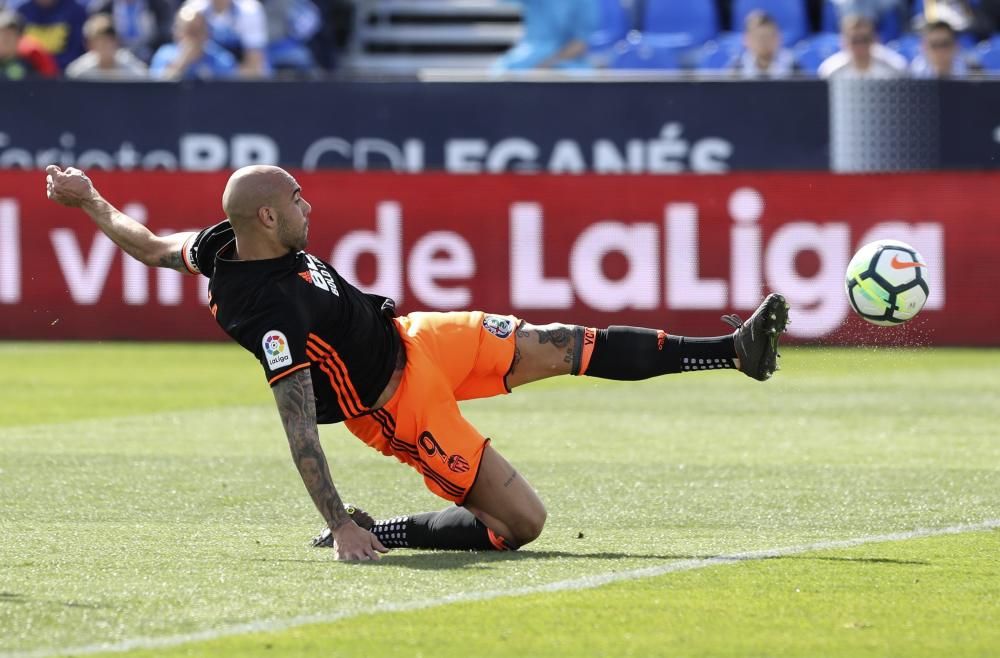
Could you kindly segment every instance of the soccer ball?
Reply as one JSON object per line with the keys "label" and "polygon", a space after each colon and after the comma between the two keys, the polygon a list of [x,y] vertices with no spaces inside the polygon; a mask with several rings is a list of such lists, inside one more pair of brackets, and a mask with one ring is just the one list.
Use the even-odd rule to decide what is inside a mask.
{"label": "soccer ball", "polygon": [[879,240],[865,245],[852,257],[846,272],[846,292],[852,308],[863,318],[870,323],[882,326],[894,326],[912,319],[923,307],[929,294],[925,271],[927,266],[918,252],[912,247],[903,242],[891,240]]}

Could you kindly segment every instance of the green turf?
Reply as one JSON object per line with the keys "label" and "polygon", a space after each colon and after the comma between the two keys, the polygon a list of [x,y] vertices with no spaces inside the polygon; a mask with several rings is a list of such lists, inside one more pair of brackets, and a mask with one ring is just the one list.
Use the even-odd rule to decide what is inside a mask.
{"label": "green turf", "polygon": [[330,624],[304,626],[288,631],[243,635],[162,650],[133,652],[133,658],[157,656],[209,658],[222,655],[265,658],[276,656],[316,656],[329,652],[339,656],[466,656],[470,655],[635,656],[771,657],[861,656],[996,656],[1000,645],[1000,564],[1000,530],[859,547],[848,550],[813,552],[755,562],[731,564],[614,585],[597,590],[552,593],[458,604],[388,615],[372,614]]}
{"label": "green turf", "polygon": [[[201,631],[250,621],[320,614],[359,614],[379,605],[438,598],[446,594],[530,586],[593,574],[666,564],[681,558],[1000,518],[1000,445],[996,433],[1000,351],[788,350],[780,375],[762,386],[734,373],[691,373],[633,385],[570,379],[529,386],[509,398],[471,402],[465,412],[539,489],[551,513],[543,538],[518,555],[394,552],[377,565],[342,565],[306,545],[319,520],[296,474],[260,367],[237,347],[226,345],[3,344],[0,349],[9,386],[0,415],[0,652],[53,649]],[[444,654],[431,642],[401,655],[468,655],[480,629],[500,614],[522,622],[497,632],[513,643],[490,645],[481,653],[573,654],[574,646],[590,647],[597,655],[619,655],[605,636],[615,632],[649,655],[652,642],[679,626],[702,630],[673,634],[674,655],[744,655],[742,641],[755,637],[754,655],[862,655],[904,635],[907,619],[929,635],[906,645],[906,656],[966,636],[970,655],[1000,652],[995,633],[1000,580],[977,572],[975,553],[987,539],[970,537],[912,543],[954,547],[955,562],[917,558],[952,576],[938,599],[896,599],[897,626],[860,617],[853,635],[826,614],[824,605],[856,610],[887,595],[899,564],[791,559],[722,567],[589,591],[393,615],[466,640]],[[337,484],[345,497],[381,516],[441,507],[412,471],[367,449],[338,426],[322,429]],[[790,613],[803,598],[785,587],[798,569],[842,584],[837,602],[813,600],[798,619]],[[346,623],[278,635],[275,646],[339,636]],[[665,595],[676,587],[705,592],[690,604]],[[974,615],[978,594],[992,602],[993,618]],[[733,624],[703,619],[714,602]],[[670,607],[646,609],[652,587]],[[374,633],[386,617],[364,618]],[[852,635],[872,639],[869,645],[847,643]],[[904,543],[877,551],[910,551]]]}

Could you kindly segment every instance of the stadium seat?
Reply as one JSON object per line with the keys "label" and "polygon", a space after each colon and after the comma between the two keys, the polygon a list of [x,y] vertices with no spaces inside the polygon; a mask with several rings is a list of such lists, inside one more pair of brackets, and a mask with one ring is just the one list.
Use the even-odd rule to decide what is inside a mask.
{"label": "stadium seat", "polygon": [[728,33],[704,44],[694,55],[694,65],[696,69],[703,71],[720,71],[730,68],[744,50],[742,35],[732,33]]}
{"label": "stadium seat", "polygon": [[905,57],[910,63],[921,52],[921,35],[913,33],[908,33],[895,40],[886,43],[887,46]]}
{"label": "stadium seat", "polygon": [[[903,32],[903,20],[897,12],[888,12],[880,18],[877,24],[877,29],[882,42],[886,43],[900,37]],[[832,33],[839,32],[839,16],[833,0],[824,0],[821,21],[821,31]]]}
{"label": "stadium seat", "polygon": [[628,42],[623,42],[617,46],[609,68],[621,70],[680,70],[683,66],[683,58],[686,48],[659,44],[655,40],[641,39],[632,39]]}
{"label": "stadium seat", "polygon": [[823,61],[840,50],[840,38],[838,34],[823,32],[806,39],[799,43],[794,50],[797,63],[804,74],[815,75]]}
{"label": "stadium seat", "polygon": [[824,0],[822,10],[821,23],[820,27],[822,32],[829,33],[839,33],[839,16],[836,8],[832,0]]}
{"label": "stadium seat", "polygon": [[625,3],[621,0],[599,0],[600,25],[598,30],[594,32],[588,41],[589,48],[592,52],[605,50],[614,46],[618,41],[622,40],[632,28],[633,20],[631,2]]}
{"label": "stadium seat", "polygon": [[979,63],[986,72],[995,73],[1000,72],[1000,35],[995,35],[989,40],[984,42],[978,46],[975,52],[976,57]]}
{"label": "stadium seat", "polygon": [[734,31],[742,31],[746,16],[753,10],[763,10],[774,18],[780,27],[785,45],[791,45],[796,43],[808,34],[808,16],[804,0],[735,0],[733,5],[732,22]]}
{"label": "stadium seat", "polygon": [[719,32],[719,22],[715,0],[646,0],[642,24],[641,28],[645,35],[672,38],[679,42],[686,40],[688,46],[699,45],[714,37]]}

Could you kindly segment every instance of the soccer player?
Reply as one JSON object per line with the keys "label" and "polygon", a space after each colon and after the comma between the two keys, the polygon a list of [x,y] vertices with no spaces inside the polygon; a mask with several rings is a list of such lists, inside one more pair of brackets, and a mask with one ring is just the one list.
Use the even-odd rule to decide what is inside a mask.
{"label": "soccer player", "polygon": [[[499,395],[532,381],[565,374],[620,380],[639,380],[663,374],[697,370],[737,369],[755,379],[765,381],[777,370],[778,340],[786,325],[788,306],[780,295],[770,294],[745,324],[735,316],[723,317],[736,331],[713,338],[686,338],[651,329],[617,326],[601,329],[559,324],[533,325],[512,316],[479,312],[419,313],[395,317],[393,300],[359,291],[322,260],[305,252],[311,208],[294,177],[278,167],[256,166],[241,168],[230,177],[221,199],[227,219],[199,232],[158,236],[108,203],[81,170],[47,167],[47,194],[54,202],[83,209],[109,238],[140,262],[209,277],[209,309],[226,333],[256,356],[272,389],[297,469],[329,529],[318,541],[332,544],[339,560],[375,560],[388,546],[464,550],[512,550],[539,537],[547,511],[533,488],[461,414],[457,401]],[[342,423],[368,445],[417,469],[432,492],[456,504],[448,509],[376,522],[359,510],[347,509],[334,485],[319,438],[317,423]]]}

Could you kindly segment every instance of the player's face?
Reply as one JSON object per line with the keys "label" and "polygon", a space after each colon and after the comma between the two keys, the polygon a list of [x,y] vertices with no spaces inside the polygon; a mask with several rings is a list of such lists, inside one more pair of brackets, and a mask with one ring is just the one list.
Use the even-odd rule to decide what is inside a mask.
{"label": "player's face", "polygon": [[278,217],[278,238],[282,245],[293,251],[301,251],[306,248],[308,236],[308,216],[311,211],[311,206],[303,197],[300,188],[296,183],[293,187],[292,195],[288,200],[279,210]]}

